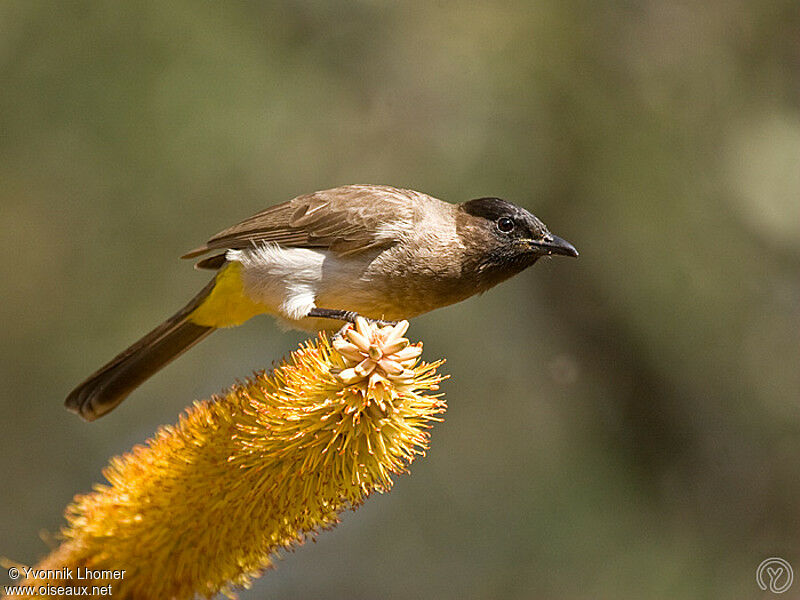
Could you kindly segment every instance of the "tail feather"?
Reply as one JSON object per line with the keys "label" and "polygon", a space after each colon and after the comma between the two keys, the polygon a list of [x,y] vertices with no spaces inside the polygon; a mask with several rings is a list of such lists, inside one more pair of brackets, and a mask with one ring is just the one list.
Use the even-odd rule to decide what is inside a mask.
{"label": "tail feather", "polygon": [[135,389],[154,374],[212,332],[215,328],[195,324],[188,319],[191,314],[213,290],[215,280],[213,280],[181,310],[107,363],[74,389],[65,400],[65,407],[88,421],[92,421],[111,411]]}

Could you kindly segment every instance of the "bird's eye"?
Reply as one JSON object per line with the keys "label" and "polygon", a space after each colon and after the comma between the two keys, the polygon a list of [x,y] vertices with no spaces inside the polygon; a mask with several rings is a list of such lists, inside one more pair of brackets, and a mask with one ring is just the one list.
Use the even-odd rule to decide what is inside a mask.
{"label": "bird's eye", "polygon": [[509,233],[514,230],[515,223],[511,218],[507,217],[500,217],[497,221],[497,226],[498,230],[504,233]]}

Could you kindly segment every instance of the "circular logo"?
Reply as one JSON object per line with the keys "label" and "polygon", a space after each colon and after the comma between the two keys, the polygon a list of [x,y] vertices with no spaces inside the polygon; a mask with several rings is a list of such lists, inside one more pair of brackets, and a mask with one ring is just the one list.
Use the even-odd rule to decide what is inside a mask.
{"label": "circular logo", "polygon": [[757,568],[756,579],[759,588],[764,591],[768,590],[773,593],[779,594],[787,591],[792,585],[794,576],[792,567],[787,561],[779,557],[771,557],[762,561]]}

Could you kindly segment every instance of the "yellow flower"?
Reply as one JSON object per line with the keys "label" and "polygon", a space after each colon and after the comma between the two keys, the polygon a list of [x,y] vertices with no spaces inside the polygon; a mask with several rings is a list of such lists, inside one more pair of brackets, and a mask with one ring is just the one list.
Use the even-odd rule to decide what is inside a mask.
{"label": "yellow flower", "polygon": [[[302,346],[270,375],[261,372],[221,396],[193,404],[174,426],[163,426],[149,442],[111,460],[104,473],[109,485],[97,485],[92,493],[77,497],[68,510],[63,544],[38,567],[126,571],[121,579],[101,578],[72,584],[112,585],[113,598],[187,599],[231,592],[233,586],[246,586],[267,567],[276,551],[299,544],[322,529],[337,524],[340,511],[358,506],[374,491],[385,492],[392,487],[392,475],[405,472],[408,464],[428,447],[428,430],[446,405],[439,395],[430,394],[444,377],[435,372],[441,362],[420,364],[421,344],[412,345],[403,337],[408,322],[382,327],[361,321],[345,330],[343,338],[330,342],[324,335]],[[41,585],[49,582],[29,579],[28,585]]]}

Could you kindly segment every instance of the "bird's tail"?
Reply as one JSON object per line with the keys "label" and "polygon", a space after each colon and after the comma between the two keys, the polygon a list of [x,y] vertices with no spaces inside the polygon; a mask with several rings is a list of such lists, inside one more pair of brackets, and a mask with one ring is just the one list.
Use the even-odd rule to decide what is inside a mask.
{"label": "bird's tail", "polygon": [[217,282],[216,277],[181,310],[122,352],[76,387],[65,400],[65,407],[88,421],[92,421],[111,411],[119,404],[136,388],[158,371],[215,330],[213,326],[198,324],[191,319],[196,310],[209,298]]}

